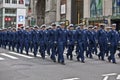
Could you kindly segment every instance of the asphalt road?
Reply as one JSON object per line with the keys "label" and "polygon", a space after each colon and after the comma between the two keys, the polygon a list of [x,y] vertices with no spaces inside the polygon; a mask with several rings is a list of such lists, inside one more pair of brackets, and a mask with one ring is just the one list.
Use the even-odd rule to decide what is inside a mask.
{"label": "asphalt road", "polygon": [[22,55],[17,53],[2,49],[0,49],[0,80],[120,80],[120,60],[117,56],[117,64],[113,64],[108,62],[106,58],[106,61],[102,61],[98,60],[96,56],[94,56],[94,59],[92,59],[86,58],[85,63],[78,62],[77,63],[76,58],[74,55],[74,60],[72,61],[66,59],[66,55],[65,57],[65,61],[66,65],[62,65],[57,63],[52,62],[49,57],[50,56],[46,56],[46,59],[44,60],[39,56],[35,58],[32,56],[32,52],[29,56],[27,56],[23,54]]}

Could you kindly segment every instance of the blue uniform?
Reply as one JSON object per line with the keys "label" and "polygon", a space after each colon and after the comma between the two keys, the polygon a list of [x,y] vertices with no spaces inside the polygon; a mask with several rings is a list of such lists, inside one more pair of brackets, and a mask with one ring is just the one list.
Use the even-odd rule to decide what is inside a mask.
{"label": "blue uniform", "polygon": [[58,37],[59,35],[58,40],[58,62],[63,63],[64,63],[64,56],[63,55],[64,51],[67,41],[67,30],[63,29],[59,28],[61,29],[58,29]]}
{"label": "blue uniform", "polygon": [[94,32],[93,31],[89,31],[87,32],[88,42],[88,50],[86,56],[92,58],[93,58],[92,54],[94,49],[94,45],[96,44]]}
{"label": "blue uniform", "polygon": [[45,59],[45,52],[46,48],[45,41],[46,38],[45,37],[46,35],[44,30],[40,30],[38,35],[39,37],[39,42],[40,50],[39,51],[43,59]]}
{"label": "blue uniform", "polygon": [[55,63],[56,61],[56,57],[55,57],[57,53],[57,42],[58,44],[57,40],[58,34],[57,29],[54,29],[50,30],[50,37],[51,49],[52,49],[51,52],[52,50],[51,58]]}
{"label": "blue uniform", "polygon": [[20,52],[22,55],[23,51],[23,50],[25,46],[25,30],[21,29],[19,32],[20,40]]}
{"label": "blue uniform", "polygon": [[93,30],[93,34],[95,39],[95,41],[93,45],[93,54],[97,55],[97,51],[98,53],[97,48],[97,31]]}
{"label": "blue uniform", "polygon": [[74,30],[69,30],[67,36],[67,37],[68,48],[67,55],[68,60],[70,55],[70,60],[74,59],[73,58],[73,54],[72,53],[74,49],[75,37],[75,35],[76,31]]}
{"label": "blue uniform", "polygon": [[114,62],[112,63],[116,63],[115,56],[115,54],[116,52],[119,39],[119,35],[117,31],[115,30],[111,30],[109,34],[109,38],[110,46],[110,57],[109,55],[108,60]]}
{"label": "blue uniform", "polygon": [[31,33],[29,31],[25,31],[24,36],[25,34],[25,49],[27,56],[29,51],[30,46],[31,38],[30,40]]}
{"label": "blue uniform", "polygon": [[51,51],[50,52],[51,48],[50,35],[50,29],[47,30],[44,31],[44,36],[45,40],[44,38],[45,42],[44,40],[46,49],[48,55],[52,54],[50,53]]}
{"label": "blue uniform", "polygon": [[106,52],[106,46],[108,42],[107,41],[107,35],[105,30],[104,29],[100,29],[97,34],[99,47],[100,47],[100,53],[98,54],[98,58],[102,60],[104,60],[105,50]]}
{"label": "blue uniform", "polygon": [[83,38],[84,34],[83,31],[79,29],[77,30],[76,31],[76,35],[77,47],[77,59],[79,62],[81,57],[81,61],[84,62],[84,36]]}
{"label": "blue uniform", "polygon": [[14,49],[16,45],[17,41],[16,43],[16,32],[12,32],[11,34],[12,38],[11,37],[12,43],[12,49],[14,52]]}
{"label": "blue uniform", "polygon": [[39,38],[38,34],[39,34],[38,30],[33,30],[32,32],[32,36],[33,40],[32,38],[33,42],[32,40],[33,44],[34,48],[33,46],[34,49],[34,53],[33,51],[35,57],[36,57],[38,49],[39,42]]}
{"label": "blue uniform", "polygon": [[16,47],[18,53],[19,53],[20,47],[20,30],[19,30],[17,31],[16,32],[16,42],[17,46]]}

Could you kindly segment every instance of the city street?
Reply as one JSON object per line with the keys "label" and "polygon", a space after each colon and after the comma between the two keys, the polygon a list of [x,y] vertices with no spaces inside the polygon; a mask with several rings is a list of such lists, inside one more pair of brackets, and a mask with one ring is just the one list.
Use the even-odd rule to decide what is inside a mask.
{"label": "city street", "polygon": [[113,64],[108,62],[106,58],[106,61],[102,61],[98,60],[96,56],[94,56],[94,59],[92,59],[86,58],[85,63],[77,62],[76,60],[76,56],[74,56],[74,60],[72,61],[66,59],[66,55],[65,57],[65,61],[66,65],[62,65],[57,63],[52,62],[49,57],[50,56],[46,56],[46,59],[44,60],[39,56],[34,58],[31,52],[29,56],[22,54],[17,53],[2,49],[0,49],[0,80],[120,80],[120,60],[118,57],[117,60],[117,64]]}

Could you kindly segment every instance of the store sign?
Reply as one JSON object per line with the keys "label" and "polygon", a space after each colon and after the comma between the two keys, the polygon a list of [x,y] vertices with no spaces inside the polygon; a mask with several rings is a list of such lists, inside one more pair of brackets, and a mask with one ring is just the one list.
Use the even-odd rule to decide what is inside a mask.
{"label": "store sign", "polygon": [[19,22],[23,22],[24,20],[24,16],[20,15],[19,18]]}
{"label": "store sign", "polygon": [[66,8],[65,4],[63,5],[61,5],[61,14],[65,14],[66,12]]}

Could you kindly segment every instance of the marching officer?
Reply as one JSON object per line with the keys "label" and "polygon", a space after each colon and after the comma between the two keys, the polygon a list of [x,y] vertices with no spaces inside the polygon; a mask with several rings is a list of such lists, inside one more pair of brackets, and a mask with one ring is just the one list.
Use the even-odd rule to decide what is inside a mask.
{"label": "marching officer", "polygon": [[34,26],[34,30],[32,32],[32,37],[33,39],[32,40],[34,52],[32,53],[34,53],[34,57],[36,57],[38,50],[38,44],[39,46],[38,40],[39,42],[38,34],[39,34],[38,30],[38,26]]}
{"label": "marching officer", "polygon": [[73,30],[74,28],[73,24],[71,24],[70,23],[68,32],[67,36],[67,40],[68,48],[67,54],[67,58],[68,60],[70,56],[70,60],[73,60],[73,54],[72,53],[74,49],[75,37],[75,30]]}
{"label": "marching officer", "polygon": [[65,22],[61,22],[60,25],[61,25],[59,29],[58,30],[58,36],[59,34],[58,41],[58,63],[60,63],[64,65],[65,65],[64,57],[63,53],[64,55],[64,50],[66,46],[67,40],[67,30],[65,28]]}
{"label": "marching officer", "polygon": [[94,57],[92,55],[94,47],[96,41],[95,40],[95,36],[93,30],[92,31],[93,26],[91,24],[88,29],[87,35],[88,41],[88,50],[86,56],[92,58]]}
{"label": "marching officer", "polygon": [[12,41],[11,37],[12,38],[11,34],[12,35],[11,27],[9,27],[7,31],[7,44],[9,48],[10,51],[11,49],[12,43],[11,39]]}
{"label": "marching officer", "polygon": [[34,27],[30,27],[29,35],[30,34],[29,36],[30,40],[30,50],[32,53],[33,49],[33,45],[34,47],[33,42],[33,34],[32,33],[34,29],[32,28]]}
{"label": "marching officer", "polygon": [[109,38],[110,46],[110,56],[108,58],[109,62],[113,61],[111,62],[116,63],[115,56],[115,52],[116,54],[117,47],[119,40],[119,35],[117,31],[116,30],[116,24],[112,24],[112,29],[109,34]]}
{"label": "marching officer", "polygon": [[14,27],[12,30],[12,35],[11,33],[12,37],[11,39],[12,41],[12,50],[13,52],[17,43],[16,40],[16,29]]}
{"label": "marching officer", "polygon": [[[112,27],[106,27],[107,39],[108,43],[109,41],[109,34],[111,30]],[[109,42],[106,46],[106,55],[108,58],[110,50],[110,45]]]}
{"label": "marching officer", "polygon": [[95,41],[93,47],[93,54],[97,55],[97,51],[98,53],[97,48],[97,43],[98,45],[97,36],[97,30],[98,32],[97,28],[99,27],[95,26],[93,28],[93,32],[95,39]]}
{"label": "marching officer", "polygon": [[31,36],[29,27],[27,26],[24,34],[25,36],[25,47],[26,55],[30,55],[28,54],[29,50],[30,44],[31,41],[29,40],[31,40],[30,37]]}
{"label": "marching officer", "polygon": [[104,61],[104,57],[106,49],[106,46],[108,42],[107,41],[107,35],[105,29],[105,25],[103,24],[100,25],[100,31],[99,29],[97,35],[98,39],[98,43],[100,48],[100,53],[98,54],[98,58]]}
{"label": "marching officer", "polygon": [[55,23],[53,23],[51,24],[52,28],[50,32],[50,40],[51,46],[51,50],[52,54],[51,52],[51,57],[50,58],[54,61],[52,62],[56,62],[56,58],[57,50],[57,45],[58,41],[57,43],[58,33],[57,28]]}
{"label": "marching officer", "polygon": [[20,38],[19,33],[20,32],[20,28],[18,28],[18,30],[16,32],[16,45],[17,53],[19,53],[20,45],[20,40],[19,42]]}
{"label": "marching officer", "polygon": [[22,26],[19,32],[20,40],[20,53],[23,54],[23,50],[25,46],[25,34],[24,36],[25,32],[24,27]]}
{"label": "marching officer", "polygon": [[40,48],[39,51],[43,59],[45,59],[45,52],[46,48],[45,41],[47,40],[45,40],[47,36],[45,35],[45,31],[46,25],[44,23],[41,27],[41,30],[39,30],[39,35],[38,33],[39,39],[39,44]]}
{"label": "marching officer", "polygon": [[76,30],[76,34],[74,35],[76,35],[77,47],[77,61],[80,61],[81,58],[81,62],[84,63],[85,63],[84,58],[84,39],[83,35],[84,37],[84,33],[80,28]]}

